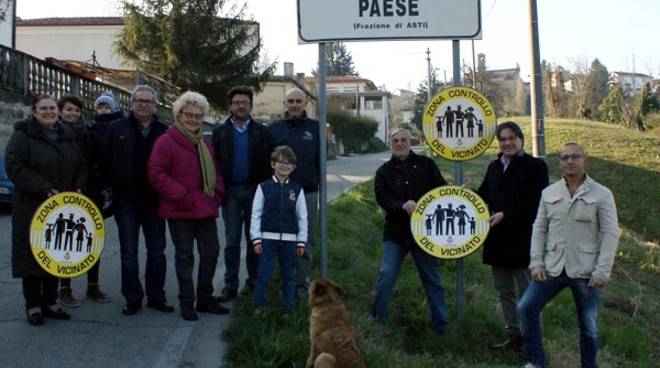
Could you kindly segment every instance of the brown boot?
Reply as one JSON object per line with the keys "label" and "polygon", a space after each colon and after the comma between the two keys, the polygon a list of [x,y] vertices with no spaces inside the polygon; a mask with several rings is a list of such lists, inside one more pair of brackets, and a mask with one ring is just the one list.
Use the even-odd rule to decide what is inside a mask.
{"label": "brown boot", "polygon": [[111,301],[111,299],[108,295],[101,291],[99,285],[97,284],[89,284],[87,288],[86,297],[91,300],[102,303],[107,303]]}
{"label": "brown boot", "polygon": [[63,287],[59,289],[59,303],[64,306],[72,308],[79,307],[80,305],[79,301],[73,296],[72,289],[69,287]]}

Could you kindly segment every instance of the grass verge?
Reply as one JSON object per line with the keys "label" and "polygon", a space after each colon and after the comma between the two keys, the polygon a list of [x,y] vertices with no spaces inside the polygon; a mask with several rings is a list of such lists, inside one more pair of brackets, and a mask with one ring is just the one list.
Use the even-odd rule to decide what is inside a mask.
{"label": "grass verge", "polygon": [[[480,252],[465,259],[466,281],[466,306],[464,321],[458,324],[455,314],[455,262],[444,262],[441,268],[449,313],[450,329],[443,337],[433,334],[423,290],[411,259],[405,260],[390,306],[388,321],[383,326],[368,319],[373,289],[382,253],[381,242],[383,215],[373,196],[373,183],[369,182],[358,186],[333,202],[328,211],[330,277],[343,286],[346,292],[345,302],[352,314],[353,321],[364,356],[371,367],[513,367],[522,365],[521,357],[511,352],[492,352],[486,347],[504,337],[503,324],[489,269],[481,264]],[[660,299],[660,269],[657,253],[660,228],[659,138],[605,124],[546,120],[548,159],[552,180],[558,179],[557,158],[560,144],[571,141],[583,143],[591,157],[588,166],[589,174],[612,190],[616,196],[622,234],[611,283],[603,289],[599,319],[601,342],[600,364],[604,367],[653,367],[660,357],[660,319],[657,306]],[[223,336],[229,345],[224,367],[304,367],[308,352],[308,308],[305,300],[299,303],[292,318],[282,319],[276,292],[273,288],[270,297],[272,304],[261,317],[252,316],[250,298],[243,296],[236,301],[231,324]],[[566,289],[548,305],[543,314],[545,345],[553,368],[575,367],[579,359],[579,333],[572,296]],[[487,164],[495,155],[496,149],[492,147],[485,155],[463,164],[465,184],[473,188],[479,185]],[[453,182],[454,163],[437,162],[448,181]]]}

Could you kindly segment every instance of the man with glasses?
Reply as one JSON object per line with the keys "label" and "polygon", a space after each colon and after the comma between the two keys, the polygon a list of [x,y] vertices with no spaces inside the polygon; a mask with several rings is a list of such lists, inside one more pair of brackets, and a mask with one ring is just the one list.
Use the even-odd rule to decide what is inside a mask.
{"label": "man with glasses", "polygon": [[523,343],[519,320],[516,310],[517,303],[529,284],[529,273],[527,269],[529,262],[529,251],[533,224],[542,190],[548,185],[548,169],[544,161],[525,153],[523,132],[515,122],[509,121],[497,125],[496,136],[500,151],[497,158],[490,163],[483,181],[478,190],[479,194],[488,205],[491,215],[489,220],[491,228],[484,244],[483,255],[483,263],[491,266],[494,285],[498,293],[501,307],[505,321],[505,331],[508,338],[503,342],[490,345],[490,349],[511,349],[521,352]]}
{"label": "man with glasses", "polygon": [[580,330],[580,345],[581,367],[597,367],[598,338],[597,323],[597,314],[601,288],[605,285],[610,276],[618,241],[618,223],[615,203],[611,191],[588,176],[585,170],[587,157],[582,147],[575,143],[568,143],[561,149],[559,165],[564,177],[543,191],[536,219],[534,223],[529,268],[533,280],[517,307],[520,316],[528,367],[545,367],[540,318],[540,314],[545,305],[564,288],[569,287],[575,300]]}
{"label": "man with glasses", "polygon": [[307,103],[307,97],[303,91],[297,88],[293,88],[286,92],[283,103],[286,110],[283,119],[275,122],[269,127],[273,140],[273,146],[287,145],[294,151],[297,158],[297,168],[291,175],[292,180],[304,188],[308,219],[308,236],[305,248],[305,252],[302,256],[297,258],[296,279],[296,297],[300,299],[306,299],[310,280],[312,243],[318,203],[318,193],[320,177],[319,136],[320,122],[309,118],[305,110]]}
{"label": "man with glasses", "polygon": [[[147,307],[163,312],[170,313],[174,311],[173,307],[167,304],[164,288],[166,273],[166,258],[164,252],[166,244],[164,219],[157,217],[158,196],[147,177],[147,163],[156,139],[167,131],[167,126],[161,122],[155,114],[156,104],[156,92],[149,85],[137,85],[131,94],[131,110],[129,115],[117,121],[108,127],[104,145],[105,158],[109,172],[109,181],[112,189],[116,220],[119,236],[121,259],[122,293],[127,301],[121,312],[125,315],[133,315],[139,312],[146,291]],[[142,228],[147,251],[144,290],[140,280],[138,246],[140,228]]]}
{"label": "man with glasses", "polygon": [[218,299],[222,302],[226,302],[236,297],[239,285],[239,276],[241,249],[241,234],[244,230],[247,245],[245,262],[248,274],[244,292],[254,289],[256,281],[259,258],[251,244],[249,234],[252,203],[257,185],[271,176],[270,162],[271,140],[268,128],[250,116],[253,100],[253,91],[245,85],[231,88],[228,96],[231,115],[213,131],[213,145],[219,167],[224,180],[227,197],[222,208],[222,215],[225,227],[226,246],[224,251],[225,273],[225,285]]}

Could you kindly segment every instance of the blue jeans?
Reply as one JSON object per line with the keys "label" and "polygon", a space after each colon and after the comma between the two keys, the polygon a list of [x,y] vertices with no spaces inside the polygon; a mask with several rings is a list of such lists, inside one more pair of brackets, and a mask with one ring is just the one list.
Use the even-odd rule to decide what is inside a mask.
{"label": "blue jeans", "polygon": [[228,188],[228,196],[222,208],[222,215],[225,227],[226,246],[224,250],[225,274],[225,287],[232,290],[237,290],[239,286],[239,275],[241,251],[241,232],[244,228],[246,243],[247,245],[245,262],[248,274],[246,285],[254,287],[257,276],[257,270],[259,262],[259,255],[255,254],[251,242],[249,233],[250,225],[252,203],[255,189],[255,185],[235,185]]}
{"label": "blue jeans", "polygon": [[116,196],[114,201],[115,211],[115,219],[117,224],[119,237],[121,258],[122,294],[128,303],[137,303],[141,304],[144,294],[140,278],[138,253],[139,233],[141,227],[145,240],[147,255],[145,277],[145,288],[148,301],[157,303],[166,301],[164,288],[166,273],[166,257],[164,253],[166,244],[165,231],[165,221],[157,216],[156,207],[137,197],[122,197]]}
{"label": "blue jeans", "polygon": [[275,266],[276,258],[279,260],[280,269],[280,273],[282,280],[281,292],[283,308],[285,313],[291,313],[293,309],[295,285],[296,261],[296,242],[282,241],[263,239],[262,246],[263,251],[260,258],[254,298],[253,301],[254,308],[261,308],[267,304],[267,300],[266,296]]}
{"label": "blue jeans", "polygon": [[571,279],[564,272],[556,278],[548,276],[548,280],[544,282],[531,282],[518,305],[518,310],[524,341],[526,355],[529,362],[545,368],[545,360],[543,347],[540,314],[546,303],[566,287],[570,288],[574,298],[580,327],[580,340],[581,368],[588,368],[597,367],[598,338],[597,323],[597,315],[600,296],[600,289],[587,287],[588,279]]}
{"label": "blue jeans", "polygon": [[399,275],[402,262],[405,256],[410,252],[417,268],[428,302],[433,328],[436,332],[441,333],[447,330],[448,324],[446,318],[447,313],[446,309],[443,289],[437,260],[416,246],[401,245],[392,241],[385,241],[382,263],[376,282],[376,295],[372,310],[373,317],[379,321],[384,321],[386,316],[394,285]]}

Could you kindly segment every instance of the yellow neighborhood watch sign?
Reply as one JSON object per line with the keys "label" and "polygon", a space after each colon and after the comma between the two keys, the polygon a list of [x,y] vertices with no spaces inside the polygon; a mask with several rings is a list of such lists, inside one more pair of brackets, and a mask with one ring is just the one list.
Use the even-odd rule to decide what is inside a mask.
{"label": "yellow neighborhood watch sign", "polygon": [[100,211],[88,197],[74,192],[63,192],[49,198],[40,205],[32,219],[30,233],[30,241],[32,252],[37,262],[45,271],[59,278],[68,278],[80,276],[85,273],[99,260],[102,250],[105,236],[104,221]]}
{"label": "yellow neighborhood watch sign", "polygon": [[490,214],[484,201],[474,192],[463,187],[455,186],[442,186],[429,191],[417,201],[417,207],[411,218],[411,230],[414,238],[420,248],[433,256],[443,259],[456,259],[465,257],[474,252],[482,245],[489,231],[489,221]]}
{"label": "yellow neighborhood watch sign", "polygon": [[491,104],[482,94],[470,88],[462,87],[451,87],[442,90],[431,99],[426,105],[422,119],[425,138],[429,146],[439,155],[449,160],[456,161],[463,161],[475,158],[482,154],[492,143],[497,122],[495,112]]}

